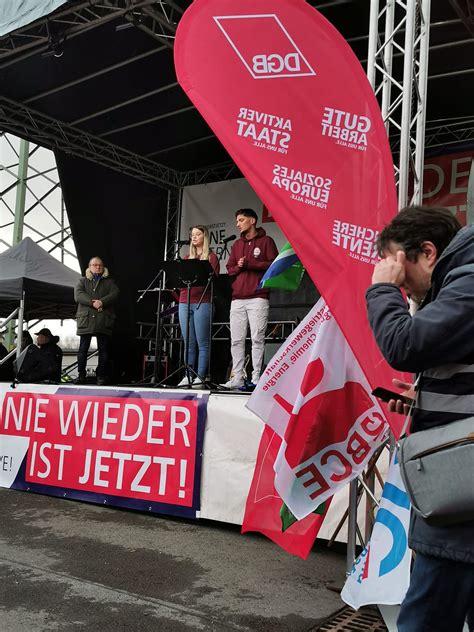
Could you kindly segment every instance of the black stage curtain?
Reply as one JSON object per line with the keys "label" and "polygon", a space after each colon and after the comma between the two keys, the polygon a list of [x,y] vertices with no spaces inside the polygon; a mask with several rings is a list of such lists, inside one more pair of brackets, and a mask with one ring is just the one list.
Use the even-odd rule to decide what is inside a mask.
{"label": "black stage curtain", "polygon": [[126,383],[141,377],[144,347],[136,340],[137,333],[136,322],[140,320],[154,322],[156,310],[156,295],[152,294],[147,297],[137,306],[138,290],[146,287],[160,268],[163,260],[166,229],[167,191],[91,162],[55,151],[57,165],[72,232],[81,268],[83,273],[91,257],[100,256],[121,289],[119,304],[117,308],[118,316],[113,342],[114,372],[113,378],[115,382]]}

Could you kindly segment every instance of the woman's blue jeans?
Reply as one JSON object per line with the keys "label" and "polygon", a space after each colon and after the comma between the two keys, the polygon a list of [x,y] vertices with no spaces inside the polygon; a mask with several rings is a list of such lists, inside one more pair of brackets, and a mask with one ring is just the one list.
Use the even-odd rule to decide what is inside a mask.
{"label": "woman's blue jeans", "polygon": [[[195,370],[201,379],[206,380],[209,360],[209,332],[211,313],[211,303],[201,303],[198,309],[198,304],[190,303],[189,339],[188,365]],[[184,303],[179,303],[179,320],[183,338],[185,345],[185,353],[184,358],[186,362],[186,350],[187,342],[186,338],[187,326],[187,305]]]}

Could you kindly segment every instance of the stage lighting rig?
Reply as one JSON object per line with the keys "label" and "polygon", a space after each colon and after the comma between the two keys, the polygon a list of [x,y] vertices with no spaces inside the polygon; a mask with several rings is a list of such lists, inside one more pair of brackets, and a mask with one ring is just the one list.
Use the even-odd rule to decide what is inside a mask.
{"label": "stage lighting rig", "polygon": [[138,9],[125,14],[124,13],[124,17],[126,21],[122,23],[115,26],[115,31],[117,32],[125,30],[131,28],[135,27],[141,24],[143,16],[142,11]]}
{"label": "stage lighting rig", "polygon": [[42,53],[42,57],[52,57],[59,58],[63,56],[64,52],[64,47],[66,40],[66,34],[63,32],[54,32],[48,29],[48,50]]}

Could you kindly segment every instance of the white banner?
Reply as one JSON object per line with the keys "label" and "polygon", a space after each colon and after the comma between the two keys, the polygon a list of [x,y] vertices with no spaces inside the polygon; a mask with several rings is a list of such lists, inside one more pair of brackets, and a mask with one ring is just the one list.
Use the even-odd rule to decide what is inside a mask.
{"label": "white banner", "polygon": [[401,477],[399,465],[395,455],[388,474],[370,541],[354,563],[341,594],[342,599],[355,609],[368,604],[383,604],[390,605],[401,604],[407,591],[409,583],[411,554],[408,548],[408,534],[410,510],[410,502]]}
{"label": "white banner", "polygon": [[259,219],[258,223],[275,242],[279,251],[287,240],[269,213],[245,179],[241,178],[233,180],[208,184],[184,187],[182,206],[182,215],[180,231],[180,239],[188,239],[190,225],[203,224],[208,228],[210,235],[210,245],[219,257],[222,252],[221,273],[226,272],[225,267],[233,244],[233,240],[225,245],[219,245],[222,240],[232,235],[239,236],[236,226],[235,211],[241,208],[251,208],[255,210]]}

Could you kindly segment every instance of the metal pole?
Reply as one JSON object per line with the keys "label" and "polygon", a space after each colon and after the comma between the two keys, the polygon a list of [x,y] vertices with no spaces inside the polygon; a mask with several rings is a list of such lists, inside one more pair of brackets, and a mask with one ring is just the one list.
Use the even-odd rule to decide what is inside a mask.
{"label": "metal pole", "polygon": [[382,84],[382,116],[385,123],[387,134],[389,134],[390,122],[390,111],[391,97],[393,61],[393,36],[395,12],[395,0],[388,0],[386,7],[385,33],[384,54],[384,63],[386,74],[384,74]]}
{"label": "metal pole", "polygon": [[12,245],[18,244],[23,238],[24,217],[26,194],[26,185],[28,168],[29,150],[29,142],[22,139],[20,142],[17,189],[16,190],[15,216],[14,221],[13,241]]}
{"label": "metal pole", "polygon": [[411,124],[413,83],[414,75],[414,62],[413,58],[414,48],[414,40],[415,18],[416,0],[408,0],[406,10],[406,20],[404,62],[403,79],[403,93],[400,138],[399,175],[398,200],[400,209],[404,207],[408,204],[408,193],[410,158]]}
{"label": "metal pole", "polygon": [[431,0],[423,0],[421,7],[420,46],[420,59],[418,80],[419,88],[419,98],[417,112],[416,142],[415,165],[415,175],[418,179],[414,184],[414,189],[413,204],[422,204],[424,167],[425,139],[426,117],[427,90],[429,45]]}
{"label": "metal pole", "polygon": [[346,574],[349,575],[356,556],[356,541],[357,519],[358,482],[357,478],[350,482],[349,493],[348,527],[347,551],[346,556]]}
{"label": "metal pole", "polygon": [[20,303],[18,318],[17,325],[17,342],[16,355],[17,361],[21,353],[22,341],[24,314],[25,294],[23,291],[22,296]]}
{"label": "metal pole", "polygon": [[474,223],[474,160],[471,162],[470,173],[468,181],[467,197],[466,218],[466,222],[468,226]]}
{"label": "metal pole", "polygon": [[[16,189],[15,213],[12,245],[16,245],[22,240],[23,236],[24,218],[26,194],[27,187],[26,186],[28,171],[29,147],[29,142],[22,139],[20,142],[19,154],[18,175]],[[8,326],[7,333],[5,338],[7,349],[10,350],[13,346],[15,331],[15,322],[10,322]],[[23,310],[18,320],[18,329],[23,328]],[[21,346],[21,334],[18,330],[17,351],[18,356],[18,350]]]}
{"label": "metal pole", "polygon": [[369,34],[368,48],[367,71],[368,80],[375,91],[375,83],[376,75],[375,71],[376,59],[376,53],[378,42],[378,24],[379,0],[371,0],[370,11]]}

